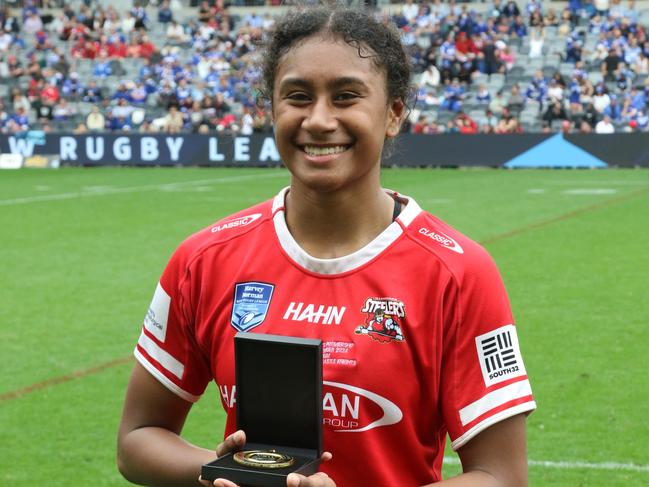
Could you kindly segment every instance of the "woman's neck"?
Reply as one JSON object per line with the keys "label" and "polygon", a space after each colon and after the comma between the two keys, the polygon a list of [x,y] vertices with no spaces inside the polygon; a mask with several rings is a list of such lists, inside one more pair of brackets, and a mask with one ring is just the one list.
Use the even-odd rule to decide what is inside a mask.
{"label": "woman's neck", "polygon": [[339,191],[324,193],[305,190],[292,185],[286,197],[285,204],[286,223],[291,234],[298,244],[310,255],[317,258],[336,258],[351,254],[369,243],[388,227],[392,220],[394,201],[379,185],[365,190]]}

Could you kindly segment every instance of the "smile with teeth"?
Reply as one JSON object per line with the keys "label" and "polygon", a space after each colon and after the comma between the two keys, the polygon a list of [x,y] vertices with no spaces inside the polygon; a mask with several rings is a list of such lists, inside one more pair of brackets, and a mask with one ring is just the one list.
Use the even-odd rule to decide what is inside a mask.
{"label": "smile with teeth", "polygon": [[311,156],[316,156],[331,155],[341,153],[347,150],[348,146],[341,145],[337,146],[324,147],[312,146],[308,145],[303,147],[304,152]]}

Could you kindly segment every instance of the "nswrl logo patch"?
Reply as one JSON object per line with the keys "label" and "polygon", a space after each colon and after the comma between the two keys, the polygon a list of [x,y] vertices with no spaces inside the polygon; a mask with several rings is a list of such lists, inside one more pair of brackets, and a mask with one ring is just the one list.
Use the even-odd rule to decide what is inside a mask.
{"label": "nswrl logo patch", "polygon": [[525,368],[520,353],[519,345],[515,327],[510,324],[479,336],[475,338],[479,361],[485,383],[487,387],[512,378],[526,375]]}
{"label": "nswrl logo patch", "polygon": [[255,282],[245,282],[236,284],[235,288],[233,305],[231,317],[231,323],[233,327],[240,331],[247,331],[261,324],[264,320],[267,314],[275,285],[265,283]]}

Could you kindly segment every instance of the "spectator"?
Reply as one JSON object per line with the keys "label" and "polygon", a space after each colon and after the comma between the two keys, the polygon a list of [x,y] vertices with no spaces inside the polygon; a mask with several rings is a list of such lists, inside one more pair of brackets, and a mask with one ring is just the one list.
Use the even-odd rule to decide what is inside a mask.
{"label": "spectator", "polygon": [[15,55],[10,55],[7,60],[7,64],[8,72],[10,78],[17,79],[24,75],[25,71],[21,63]]}
{"label": "spectator", "polygon": [[538,103],[540,112],[542,109],[543,103],[547,95],[548,88],[548,84],[542,70],[537,70],[533,78],[530,82],[526,90],[525,95],[526,100]]}
{"label": "spectator", "polygon": [[610,117],[608,115],[604,115],[604,117],[596,124],[595,129],[596,134],[611,134],[615,132],[615,128],[611,121]]}
{"label": "spectator", "polygon": [[20,109],[21,107],[24,113],[29,113],[31,109],[31,103],[27,97],[21,92],[20,88],[15,87],[11,91],[11,97],[12,105],[14,112],[18,112],[19,107]]}
{"label": "spectator", "polygon": [[51,83],[47,83],[40,94],[40,98],[44,101],[42,102],[52,105],[57,104],[60,98],[60,93],[58,88],[55,84]]}
{"label": "spectator", "polygon": [[185,32],[183,26],[176,22],[172,20],[167,27],[166,32],[166,37],[169,42],[176,44],[185,43],[189,41],[189,38]]}
{"label": "spectator", "polygon": [[86,125],[89,131],[104,131],[106,122],[104,115],[100,111],[98,105],[92,105],[91,112],[87,115],[86,120]]}
{"label": "spectator", "polygon": [[568,120],[568,117],[561,101],[556,100],[550,105],[549,105],[542,118],[548,127],[552,126],[555,121],[559,120],[561,121]]}
{"label": "spectator", "polygon": [[491,95],[487,87],[483,84],[480,84],[475,94],[475,98],[477,103],[483,105],[488,105],[491,101]]}
{"label": "spectator", "polygon": [[511,113],[516,114],[520,113],[524,109],[525,99],[522,95],[518,84],[514,84],[511,89],[511,92],[507,102],[507,108]]}
{"label": "spectator", "polygon": [[564,91],[563,87],[559,84],[555,78],[552,78],[549,83],[547,94],[547,98],[550,102],[557,101],[563,101],[564,97]]}
{"label": "spectator", "polygon": [[500,134],[509,134],[518,133],[522,132],[519,122],[516,116],[511,113],[508,108],[504,108],[495,130],[495,133]]}
{"label": "spectator", "polygon": [[95,60],[93,64],[92,73],[93,77],[99,79],[104,79],[113,74],[112,66],[111,61],[108,57],[106,51],[101,51],[98,59]]}
{"label": "spectator", "polygon": [[600,69],[605,81],[614,81],[615,79],[614,72],[618,69],[619,65],[623,60],[620,49],[611,47],[609,50],[607,56],[601,64]]}
{"label": "spectator", "polygon": [[617,95],[610,95],[610,102],[608,106],[604,109],[602,113],[610,117],[613,122],[620,122],[622,118],[622,107],[619,105]]}
{"label": "spectator", "polygon": [[172,133],[177,133],[181,131],[184,125],[184,119],[182,114],[174,104],[168,108],[168,113],[163,119],[162,127],[165,132]]}
{"label": "spectator", "polygon": [[146,10],[137,0],[131,10],[131,13],[135,20],[134,27],[135,30],[147,30],[147,25],[148,19],[147,15]]}
{"label": "spectator", "polygon": [[20,131],[25,131],[29,129],[29,121],[27,113],[23,107],[19,106],[14,114],[10,118],[15,124],[10,131],[14,133]]}
{"label": "spectator", "polygon": [[33,13],[27,17],[23,23],[22,30],[28,35],[34,35],[37,31],[42,31],[44,27],[41,17],[37,13]]}
{"label": "spectator", "polygon": [[171,9],[169,0],[164,0],[160,5],[158,12],[158,22],[164,25],[169,23],[173,21],[173,13]]}
{"label": "spectator", "polygon": [[113,118],[121,119],[129,121],[135,109],[129,102],[129,100],[125,98],[120,98],[116,100],[116,105],[113,106],[110,111],[112,119]]}
{"label": "spectator", "polygon": [[77,135],[82,134],[84,134],[88,132],[88,130],[87,126],[83,123],[79,123],[73,130],[73,134]]}
{"label": "spectator", "polygon": [[501,88],[496,94],[489,104],[489,110],[496,115],[501,115],[505,107],[507,107],[507,99],[504,94],[504,92]]}
{"label": "spectator", "polygon": [[543,54],[543,48],[544,44],[545,32],[543,28],[532,28],[530,36],[530,44],[528,56],[531,59],[537,58],[541,58]]}
{"label": "spectator", "polygon": [[509,0],[505,6],[500,10],[501,15],[506,18],[514,18],[520,16],[521,14],[520,10],[517,4],[514,0]]}
{"label": "spectator", "polygon": [[91,103],[98,103],[103,102],[104,98],[101,87],[98,86],[96,80],[91,79],[86,87],[83,92],[83,101]]}
{"label": "spectator", "polygon": [[593,105],[595,109],[599,114],[604,113],[605,109],[610,105],[611,101],[606,86],[602,83],[597,86],[595,90],[595,94],[592,99]]}
{"label": "spectator", "polygon": [[52,115],[54,121],[67,121],[71,119],[76,113],[76,109],[69,104],[65,98],[61,98],[52,108]]}
{"label": "spectator", "polygon": [[465,88],[460,83],[459,78],[454,78],[452,82],[448,85],[446,87],[444,91],[444,97],[441,105],[442,108],[453,112],[457,112],[461,110],[465,94]]}
{"label": "spectator", "polygon": [[464,134],[474,134],[478,133],[478,124],[471,117],[464,113],[465,112],[459,111],[454,120],[455,124],[458,128],[458,132]]}
{"label": "spectator", "polygon": [[431,63],[422,74],[419,83],[421,87],[426,87],[437,88],[440,84],[441,76],[439,71],[435,65]]}
{"label": "spectator", "polygon": [[0,33],[0,53],[5,53],[9,50],[13,43],[13,36],[8,32],[5,31]]}

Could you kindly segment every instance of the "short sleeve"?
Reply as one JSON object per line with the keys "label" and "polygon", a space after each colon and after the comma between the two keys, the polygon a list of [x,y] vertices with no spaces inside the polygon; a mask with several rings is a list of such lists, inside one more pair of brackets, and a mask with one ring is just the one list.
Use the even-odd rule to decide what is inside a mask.
{"label": "short sleeve", "polygon": [[444,340],[441,387],[442,411],[454,449],[458,449],[483,430],[496,423],[517,414],[530,411],[536,408],[527,374],[522,358],[509,302],[502,279],[494,262],[480,246],[471,256],[463,275],[457,280],[454,299],[453,322]]}
{"label": "short sleeve", "polygon": [[192,314],[188,307],[191,282],[191,274],[188,262],[187,251],[181,246],[173,255],[156,287],[151,304],[145,316],[140,336],[134,352],[136,359],[143,366],[166,387],[184,399],[191,402],[197,401],[204,391],[211,377],[208,365],[200,353],[195,340]]}

